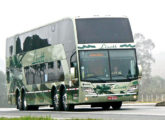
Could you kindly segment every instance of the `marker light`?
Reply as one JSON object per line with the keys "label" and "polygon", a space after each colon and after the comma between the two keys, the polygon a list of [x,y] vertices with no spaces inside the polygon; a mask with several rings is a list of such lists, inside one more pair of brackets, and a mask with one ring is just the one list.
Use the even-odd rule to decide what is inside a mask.
{"label": "marker light", "polygon": [[88,99],[89,98],[85,97],[85,101],[88,101]]}
{"label": "marker light", "polygon": [[135,99],[138,97],[135,95],[132,97]]}

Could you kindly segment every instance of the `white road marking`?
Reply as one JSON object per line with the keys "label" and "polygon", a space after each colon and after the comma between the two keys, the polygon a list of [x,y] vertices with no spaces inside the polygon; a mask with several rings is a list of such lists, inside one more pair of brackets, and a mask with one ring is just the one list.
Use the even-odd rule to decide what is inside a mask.
{"label": "white road marking", "polygon": [[14,108],[0,108],[0,111],[16,111],[18,109]]}

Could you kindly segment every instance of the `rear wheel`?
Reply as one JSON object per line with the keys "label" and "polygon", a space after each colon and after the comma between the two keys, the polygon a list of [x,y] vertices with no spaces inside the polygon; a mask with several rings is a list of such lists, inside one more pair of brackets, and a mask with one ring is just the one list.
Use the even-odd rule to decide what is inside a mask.
{"label": "rear wheel", "polygon": [[111,104],[111,105],[114,110],[119,110],[121,108],[122,104],[122,102],[115,102]]}
{"label": "rear wheel", "polygon": [[72,104],[68,104],[67,101],[67,95],[66,90],[63,90],[61,95],[60,98],[60,110],[65,111],[75,110],[74,109],[74,105]]}
{"label": "rear wheel", "polygon": [[20,94],[21,93],[17,92],[16,97],[16,103],[17,109],[20,109],[21,104],[20,106],[21,103],[20,99],[21,101]]}
{"label": "rear wheel", "polygon": [[58,110],[59,108],[59,99],[57,93],[54,91],[52,95],[52,102],[53,108],[54,110]]}

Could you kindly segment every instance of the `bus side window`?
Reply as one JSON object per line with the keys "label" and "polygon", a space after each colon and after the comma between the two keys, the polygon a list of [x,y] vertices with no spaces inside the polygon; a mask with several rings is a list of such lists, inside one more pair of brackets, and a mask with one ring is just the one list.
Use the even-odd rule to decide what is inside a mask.
{"label": "bus side window", "polygon": [[33,84],[33,69],[31,65],[30,67],[26,67],[24,68],[26,80],[27,84]]}
{"label": "bus side window", "polygon": [[28,74],[29,68],[28,67],[24,67],[24,72],[27,85],[28,83]]}
{"label": "bus side window", "polygon": [[40,69],[41,79],[41,83],[44,83],[45,81],[46,68],[46,63],[42,63],[44,64],[40,64]]}
{"label": "bus side window", "polygon": [[34,65],[33,67],[35,71],[34,78],[34,84],[40,84],[41,82],[41,80],[40,75],[41,77],[40,72],[41,74],[40,69],[40,65]]}
{"label": "bus side window", "polygon": [[57,80],[60,81],[64,81],[64,73],[62,65],[60,60],[58,60],[57,63],[57,71],[56,69],[57,73]]}
{"label": "bus side window", "polygon": [[70,67],[76,67],[77,65],[77,56],[76,52],[71,56],[70,63]]}
{"label": "bus side window", "polygon": [[48,69],[53,69],[54,65],[54,63],[53,62],[49,62],[48,65]]}
{"label": "bus side window", "polygon": [[58,59],[57,64],[58,69],[62,68],[61,67],[61,61],[59,60]]}
{"label": "bus side window", "polygon": [[10,72],[8,70],[6,74],[7,74],[7,83],[10,83]]}
{"label": "bus side window", "polygon": [[75,78],[78,78],[78,73],[77,60],[77,56],[76,51],[71,57],[70,63],[70,67],[75,67]]}
{"label": "bus side window", "polygon": [[53,82],[55,78],[54,75],[55,74],[54,67],[54,62],[49,62],[48,65],[48,71],[47,69],[48,77],[48,82]]}
{"label": "bus side window", "polygon": [[11,46],[9,47],[10,55],[11,57],[13,54],[13,46]]}

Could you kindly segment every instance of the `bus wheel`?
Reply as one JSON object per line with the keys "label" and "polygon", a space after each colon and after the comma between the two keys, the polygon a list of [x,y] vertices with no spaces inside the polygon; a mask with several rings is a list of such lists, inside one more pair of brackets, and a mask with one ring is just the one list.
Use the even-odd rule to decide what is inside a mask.
{"label": "bus wheel", "polygon": [[39,106],[35,105],[29,105],[28,107],[27,105],[27,110],[32,110],[32,111],[40,109],[39,108]]}
{"label": "bus wheel", "polygon": [[65,90],[63,90],[60,96],[60,110],[65,111],[66,111],[68,107],[67,98],[67,94]]}
{"label": "bus wheel", "polygon": [[74,110],[74,105],[73,104],[69,104],[68,107],[69,112],[70,111]]}
{"label": "bus wheel", "polygon": [[53,108],[54,110],[58,110],[59,106],[59,102],[58,95],[54,92],[53,91],[52,102]]}
{"label": "bus wheel", "polygon": [[26,98],[26,93],[24,91],[22,94],[22,107],[21,105],[22,109],[23,110],[28,110],[28,108]]}
{"label": "bus wheel", "polygon": [[20,94],[21,93],[17,92],[16,97],[16,103],[17,109],[20,109],[21,104],[21,100],[20,102],[21,98],[20,100]]}
{"label": "bus wheel", "polygon": [[74,109],[74,105],[72,104],[68,104],[67,101],[67,94],[65,90],[63,90],[61,95],[60,98],[60,110],[67,111],[69,111]]}
{"label": "bus wheel", "polygon": [[108,110],[110,107],[110,105],[108,104],[103,104],[102,107],[103,110]]}
{"label": "bus wheel", "polygon": [[115,102],[111,104],[111,105],[114,110],[119,110],[121,108],[122,104],[122,102]]}

